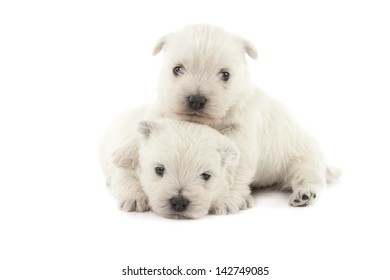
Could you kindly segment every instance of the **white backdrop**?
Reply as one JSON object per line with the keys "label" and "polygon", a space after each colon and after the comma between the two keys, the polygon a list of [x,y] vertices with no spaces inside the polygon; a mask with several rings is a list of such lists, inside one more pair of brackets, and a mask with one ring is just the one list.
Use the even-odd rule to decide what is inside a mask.
{"label": "white backdrop", "polygon": [[[389,279],[388,261],[389,257],[389,168],[390,22],[388,1],[245,1],[119,1],[0,1],[0,162],[1,178],[0,201],[0,279],[151,279],[144,276],[139,278],[121,275],[123,268],[144,266],[148,268],[174,267],[207,269],[209,275],[187,278],[198,279],[224,279],[215,275],[217,266],[268,266],[271,273],[263,279]],[[162,56],[151,57],[151,49],[160,36],[193,23],[207,23],[216,24],[251,40],[258,48],[259,60],[249,62],[252,78],[272,96],[286,104],[322,144],[330,163],[342,167],[345,172],[340,182],[329,189],[315,206],[304,208],[288,207],[287,194],[272,192],[255,193],[256,207],[234,215],[222,216],[208,216],[199,220],[169,220],[150,213],[122,213],[106,189],[98,161],[97,148],[101,132],[116,115],[127,109],[153,100]],[[240,280],[260,277],[240,276]]]}

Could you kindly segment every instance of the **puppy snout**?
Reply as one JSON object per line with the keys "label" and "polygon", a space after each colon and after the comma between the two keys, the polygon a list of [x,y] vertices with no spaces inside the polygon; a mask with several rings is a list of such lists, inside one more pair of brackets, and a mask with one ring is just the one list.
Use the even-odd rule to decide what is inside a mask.
{"label": "puppy snout", "polygon": [[187,207],[189,203],[189,201],[185,198],[181,196],[177,196],[179,197],[174,197],[170,199],[170,201],[172,209],[178,212],[184,211]]}
{"label": "puppy snout", "polygon": [[207,100],[204,96],[200,95],[192,95],[188,97],[188,104],[189,108],[190,108],[196,111],[204,108],[207,101]]}

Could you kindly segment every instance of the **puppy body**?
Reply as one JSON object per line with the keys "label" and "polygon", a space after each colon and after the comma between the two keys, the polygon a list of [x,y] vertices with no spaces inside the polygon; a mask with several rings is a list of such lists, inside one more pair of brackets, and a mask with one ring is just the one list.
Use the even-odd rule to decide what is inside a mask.
{"label": "puppy body", "polygon": [[119,201],[121,209],[128,211],[135,211],[142,212],[150,210],[148,199],[143,191],[138,177],[136,171],[136,167],[138,164],[138,147],[139,139],[136,131],[138,123],[143,119],[145,112],[145,106],[125,113],[114,120],[105,132],[101,140],[99,151],[100,162],[106,178],[106,183],[115,198]]}
{"label": "puppy body", "polygon": [[[236,190],[249,188],[249,186],[260,187],[275,185],[287,190],[292,190],[290,204],[294,206],[303,206],[311,204],[318,196],[319,192],[326,186],[326,182],[336,179],[340,174],[339,170],[327,167],[325,159],[313,138],[297,123],[284,106],[264,93],[250,81],[245,60],[245,52],[254,59],[258,55],[251,43],[220,28],[207,25],[195,25],[163,37],[157,44],[154,50],[154,55],[164,49],[165,60],[160,81],[158,98],[149,111],[150,116],[161,116],[190,121],[209,125],[227,135],[239,148],[241,155],[240,162],[236,167],[233,185]],[[195,107],[193,96],[197,97]]]}
{"label": "puppy body", "polygon": [[208,126],[169,119],[156,119],[152,121],[140,121],[145,117],[146,107],[126,113],[113,122],[102,139],[100,150],[100,159],[110,189],[119,202],[123,210],[143,212],[150,209],[163,216],[171,218],[198,218],[210,212],[217,214],[223,214],[228,211],[238,211],[234,207],[244,209],[252,205],[252,200],[249,190],[242,189],[232,194],[230,190],[233,181],[234,171],[233,166],[238,162],[239,152],[231,140]]}

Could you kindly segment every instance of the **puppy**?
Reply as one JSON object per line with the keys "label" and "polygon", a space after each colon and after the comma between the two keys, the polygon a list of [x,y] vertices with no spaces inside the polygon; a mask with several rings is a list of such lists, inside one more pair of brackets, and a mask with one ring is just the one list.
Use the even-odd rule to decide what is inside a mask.
{"label": "puppy", "polygon": [[[151,209],[159,215],[170,218],[199,218],[209,213],[226,214],[228,208],[231,212],[251,206],[253,202],[248,188],[231,194],[234,171],[233,166],[239,161],[239,151],[229,139],[210,127],[188,122],[165,119],[150,121],[140,121],[145,113],[145,108],[140,109],[126,113],[113,122],[105,134],[101,143],[100,152],[100,159],[110,189],[119,202],[123,210],[142,212]],[[233,199],[238,193],[237,202]],[[230,204],[226,206],[227,196]],[[244,196],[244,203],[239,203]]]}
{"label": "puppy", "polygon": [[164,49],[165,59],[159,84],[159,92],[157,100],[149,109],[149,116],[170,118],[205,124],[222,132],[236,144],[241,154],[240,161],[236,168],[230,196],[226,198],[229,205],[237,203],[236,207],[230,207],[227,211],[239,209],[247,198],[236,199],[243,189],[248,190],[250,186],[254,187],[277,186],[284,190],[292,190],[289,202],[292,206],[306,206],[314,202],[328,181],[333,181],[340,176],[340,169],[328,167],[318,145],[308,133],[297,123],[284,106],[265,94],[250,81],[244,54],[254,59],[257,59],[257,51],[251,43],[218,27],[207,25],[194,25],[177,32],[170,33],[159,40],[154,49],[154,56]]}

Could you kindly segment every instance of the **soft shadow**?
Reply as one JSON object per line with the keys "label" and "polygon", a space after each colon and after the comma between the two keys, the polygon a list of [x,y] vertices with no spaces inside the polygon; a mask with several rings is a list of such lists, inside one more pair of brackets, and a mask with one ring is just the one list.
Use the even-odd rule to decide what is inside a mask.
{"label": "soft shadow", "polygon": [[278,208],[286,208],[290,207],[288,201],[290,194],[291,196],[291,192],[286,191],[278,190],[275,188],[269,187],[271,188],[253,188],[252,191],[252,195],[255,201],[255,207]]}

